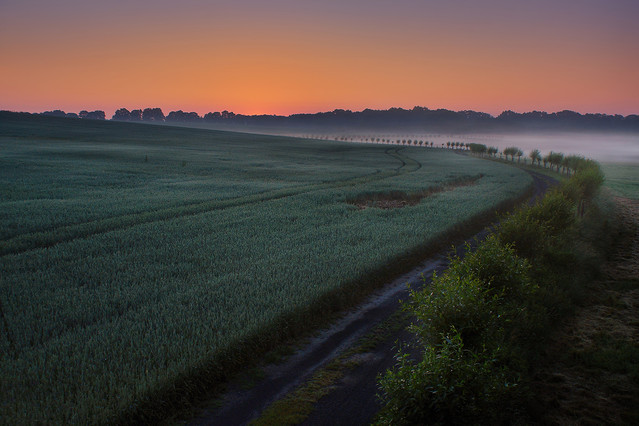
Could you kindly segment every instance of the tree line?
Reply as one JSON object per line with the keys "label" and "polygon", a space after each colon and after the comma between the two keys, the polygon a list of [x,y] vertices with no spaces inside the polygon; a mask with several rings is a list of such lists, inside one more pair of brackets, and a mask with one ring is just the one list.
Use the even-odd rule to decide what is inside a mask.
{"label": "tree line", "polygon": [[[195,112],[172,111],[166,116],[160,108],[133,109],[119,108],[110,119],[118,121],[176,122],[215,122],[227,125],[248,126],[273,126],[364,129],[383,129],[398,128],[416,130],[448,130],[457,132],[478,131],[560,130],[639,131],[639,115],[635,114],[625,116],[596,113],[582,114],[568,110],[551,113],[540,111],[521,113],[506,110],[497,116],[471,110],[457,111],[442,109],[433,110],[425,107],[416,106],[412,109],[394,108],[383,110],[367,109],[360,111],[337,109],[332,111],[309,114],[293,114],[288,116],[272,115],[250,115],[236,114],[230,111],[210,112],[202,116]],[[103,110],[90,113],[83,111],[78,114],[55,110],[43,114],[82,118],[105,119]],[[99,114],[87,117],[86,114]]]}

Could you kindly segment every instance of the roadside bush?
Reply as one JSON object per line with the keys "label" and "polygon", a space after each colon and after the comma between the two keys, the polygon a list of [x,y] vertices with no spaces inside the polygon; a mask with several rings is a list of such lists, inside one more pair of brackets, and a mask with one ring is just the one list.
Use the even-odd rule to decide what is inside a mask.
{"label": "roadside bush", "polygon": [[604,181],[604,175],[598,163],[590,160],[584,163],[583,167],[567,182],[562,187],[562,191],[566,197],[576,203],[578,216],[582,217],[590,201],[595,195],[597,191]]}
{"label": "roadside bush", "polygon": [[550,246],[556,243],[561,234],[572,227],[575,222],[575,214],[574,205],[559,191],[552,191],[537,204],[518,210],[504,218],[498,228],[497,237],[504,243],[513,244],[516,252],[521,256],[531,259],[546,255]]}
{"label": "roadside bush", "polygon": [[502,243],[492,235],[474,252],[463,258],[454,257],[445,274],[433,278],[431,285],[422,290],[411,292],[411,301],[406,307],[417,319],[410,329],[419,339],[419,346],[423,355],[421,361],[415,362],[406,354],[397,354],[398,366],[392,371],[387,373],[380,382],[386,407],[380,416],[380,423],[414,424],[428,422],[461,423],[475,418],[480,412],[487,422],[501,415],[499,410],[489,410],[490,406],[512,394],[520,370],[526,362],[511,344],[513,334],[521,334],[515,330],[534,328],[536,318],[530,317],[531,309],[524,303],[512,303],[530,298],[537,290],[529,275],[530,265],[526,260],[517,256],[511,245]]}
{"label": "roadside bush", "polygon": [[492,329],[494,318],[493,313],[498,307],[496,297],[491,297],[481,280],[471,275],[461,275],[459,266],[460,262],[457,258],[447,273],[441,276],[434,277],[431,285],[424,290],[411,293],[411,301],[407,308],[419,321],[411,327],[411,331],[416,334],[424,345],[441,343],[442,332],[454,327],[463,338],[465,343],[474,347],[479,346],[485,340],[484,331]]}
{"label": "roadside bush", "polygon": [[407,308],[418,319],[410,328],[418,337],[422,358],[415,360],[405,353],[397,354],[397,365],[379,379],[384,407],[378,416],[378,424],[488,424],[512,422],[517,405],[514,398],[523,398],[530,370],[554,324],[569,314],[583,293],[583,285],[597,270],[592,264],[599,263],[601,254],[612,240],[607,214],[591,202],[604,178],[595,162],[581,162],[585,165],[562,188],[550,192],[537,204],[520,209],[505,217],[496,231],[463,259],[454,258],[443,275],[434,277],[431,284],[420,291],[413,291]]}
{"label": "roadside bush", "polygon": [[397,355],[397,367],[386,372],[380,380],[380,385],[384,391],[385,406],[378,416],[376,424],[412,425],[419,424],[464,424],[470,422],[475,423],[502,423],[508,413],[495,408],[515,395],[518,390],[516,380],[506,368],[500,365],[499,349],[490,350],[485,348],[466,349],[462,335],[454,326],[447,333],[440,334],[439,344],[426,347],[422,361],[414,361],[406,354]]}
{"label": "roadside bush", "polygon": [[411,292],[411,301],[407,308],[420,321],[411,328],[425,342],[438,343],[438,338],[444,330],[454,327],[459,332],[467,346],[477,347],[500,340],[495,333],[501,328],[498,324],[509,323],[518,316],[523,309],[507,301],[511,299],[525,299],[537,290],[529,276],[530,266],[526,260],[518,257],[510,245],[503,244],[492,235],[474,252],[469,254],[463,259],[457,257],[453,258],[445,274],[433,277],[431,284],[423,290]]}

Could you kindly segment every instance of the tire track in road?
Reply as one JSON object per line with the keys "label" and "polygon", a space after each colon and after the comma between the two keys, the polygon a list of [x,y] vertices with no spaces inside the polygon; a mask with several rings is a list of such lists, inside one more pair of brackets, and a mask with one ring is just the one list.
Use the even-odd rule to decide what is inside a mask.
{"label": "tire track in road", "polygon": [[399,167],[388,170],[378,170],[369,174],[333,181],[313,184],[301,185],[234,198],[221,200],[213,200],[174,207],[115,216],[103,219],[59,227],[44,231],[34,232],[17,236],[0,242],[0,257],[14,254],[18,254],[34,249],[50,247],[60,243],[148,223],[159,222],[181,217],[192,216],[229,208],[269,201],[327,189],[347,187],[381,180],[417,171],[421,168],[421,163],[401,153],[402,148],[388,148],[383,153],[401,162]]}

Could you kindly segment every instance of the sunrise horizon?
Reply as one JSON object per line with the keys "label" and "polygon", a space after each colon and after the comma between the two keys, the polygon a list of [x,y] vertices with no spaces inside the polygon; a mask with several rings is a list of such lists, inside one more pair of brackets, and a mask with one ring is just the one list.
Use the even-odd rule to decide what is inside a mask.
{"label": "sunrise horizon", "polygon": [[479,108],[455,107],[447,107],[431,105],[391,105],[387,107],[376,107],[362,106],[350,107],[346,106],[326,107],[322,109],[302,109],[298,110],[286,109],[275,109],[274,112],[248,108],[244,109],[238,109],[222,106],[215,108],[192,108],[176,106],[170,107],[164,107],[160,105],[123,105],[116,107],[102,107],[96,103],[89,107],[83,106],[79,107],[54,105],[36,108],[7,108],[0,105],[0,110],[22,113],[39,114],[60,110],[66,113],[78,113],[82,111],[104,111],[107,120],[111,119],[117,110],[123,108],[129,111],[151,108],[160,108],[164,114],[175,111],[194,112],[203,117],[208,113],[228,111],[238,115],[251,116],[275,116],[288,117],[298,115],[309,115],[327,113],[341,110],[356,113],[363,112],[367,110],[380,111],[386,111],[394,109],[409,110],[417,108],[424,108],[432,111],[445,110],[457,112],[468,111],[488,114],[495,118],[506,112],[513,112],[519,114],[538,112],[551,114],[566,111],[571,111],[582,115],[595,114],[603,114],[612,116],[620,115],[625,117],[639,115],[639,111],[628,110],[628,112],[591,110],[578,110],[567,107],[559,107],[555,109],[531,108],[505,108],[501,110],[487,110]]}
{"label": "sunrise horizon", "polygon": [[2,70],[0,109],[35,112],[57,109],[73,111],[102,109],[110,116],[117,108],[161,107],[164,111],[181,110],[200,113],[225,110],[247,115],[286,115],[346,109],[351,110],[423,107],[486,112],[494,116],[508,110],[519,112],[572,110],[580,113],[639,114],[638,56],[633,54],[639,30],[634,23],[639,13],[639,4],[623,0],[556,3],[548,0],[528,4],[516,4],[502,0],[491,0],[480,4],[464,1],[419,3],[407,0],[392,4],[352,0],[339,4],[279,0],[268,3],[246,0],[231,4],[158,1],[151,7],[119,1],[103,4],[87,4],[73,0],[52,3],[35,0],[25,2],[5,1],[0,7]]}

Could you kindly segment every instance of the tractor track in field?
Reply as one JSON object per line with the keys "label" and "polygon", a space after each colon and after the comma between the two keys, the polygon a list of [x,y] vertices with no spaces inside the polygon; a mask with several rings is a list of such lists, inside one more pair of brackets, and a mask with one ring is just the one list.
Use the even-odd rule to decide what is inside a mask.
{"label": "tractor track in field", "polygon": [[[187,423],[193,425],[245,425],[256,419],[272,404],[286,397],[309,381],[319,371],[335,360],[349,364],[344,375],[331,385],[329,393],[314,404],[314,410],[300,423],[306,425],[354,425],[369,424],[380,407],[376,398],[377,388],[376,376],[394,365],[397,341],[403,341],[411,336],[402,327],[372,348],[341,361],[342,357],[377,326],[385,321],[399,309],[401,301],[409,297],[408,283],[413,290],[428,284],[429,280],[423,280],[448,267],[450,249],[428,258],[411,270],[370,295],[365,302],[349,311],[328,329],[323,330],[308,343],[282,363],[263,367],[265,377],[249,390],[232,383],[228,392],[221,398],[221,406],[214,408],[204,408],[200,414]],[[533,203],[558,181],[539,173],[527,171],[533,178],[534,189],[527,203]],[[465,241],[454,241],[459,255],[465,242],[469,242],[471,247],[488,234],[488,227]]]}
{"label": "tractor track in field", "polygon": [[400,153],[403,148],[388,148],[383,153],[401,162],[399,167],[387,170],[378,170],[369,174],[333,181],[314,184],[300,185],[231,199],[208,201],[162,209],[115,216],[97,220],[53,228],[48,230],[29,233],[10,238],[0,242],[0,257],[19,254],[36,249],[51,247],[57,244],[139,225],[190,216],[268,201],[304,194],[327,189],[345,187],[377,181],[401,175],[415,172],[421,168],[421,163]]}

